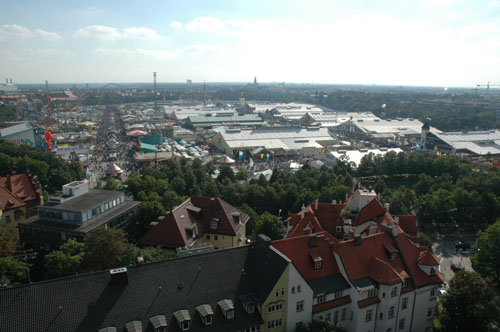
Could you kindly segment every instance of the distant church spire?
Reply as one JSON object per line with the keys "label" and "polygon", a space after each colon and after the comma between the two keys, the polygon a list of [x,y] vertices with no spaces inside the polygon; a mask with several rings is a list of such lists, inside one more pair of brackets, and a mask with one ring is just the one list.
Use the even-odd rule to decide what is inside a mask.
{"label": "distant church spire", "polygon": [[254,85],[257,85],[257,80],[255,75],[254,80]]}

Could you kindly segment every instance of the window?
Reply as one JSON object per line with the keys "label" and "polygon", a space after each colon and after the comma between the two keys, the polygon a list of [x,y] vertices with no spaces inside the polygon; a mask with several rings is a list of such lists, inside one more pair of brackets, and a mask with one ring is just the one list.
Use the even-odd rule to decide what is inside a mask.
{"label": "window", "polygon": [[403,298],[401,306],[402,310],[407,309],[408,302],[408,298],[406,297],[404,298]]}
{"label": "window", "polygon": [[394,306],[391,306],[389,310],[388,317],[390,319],[394,318],[394,312],[395,310]]}
{"label": "window", "polygon": [[339,311],[337,310],[334,312],[333,321],[335,324],[338,323],[338,320],[339,316],[338,318],[339,314]]}
{"label": "window", "polygon": [[297,292],[300,293],[301,291],[301,285],[298,285],[297,288]]}
{"label": "window", "polygon": [[396,287],[394,287],[391,292],[391,297],[393,297],[397,296],[398,290],[398,288]]}
{"label": "window", "polygon": [[327,313],[326,316],[326,320],[330,322],[331,322],[331,313]]}
{"label": "window", "polygon": [[341,289],[340,291],[336,291],[334,295],[335,300],[337,298],[343,297],[342,296],[343,292]]}
{"label": "window", "polygon": [[323,268],[322,267],[322,261],[315,261],[314,264],[314,268],[315,270]]}
{"label": "window", "polygon": [[181,323],[181,329],[184,331],[186,331],[190,329],[190,320],[187,320]]}
{"label": "window", "polygon": [[380,313],[379,318],[381,321],[383,318],[383,313]]}
{"label": "window", "polygon": [[430,297],[434,297],[436,294],[436,288],[432,288],[430,293]]}
{"label": "window", "polygon": [[430,275],[436,275],[437,273],[436,274],[436,269],[435,268],[431,268],[430,271]]}
{"label": "window", "polygon": [[217,241],[218,239],[218,235],[214,235],[214,240]]}
{"label": "window", "polygon": [[268,307],[268,312],[270,313],[282,310],[283,305],[281,304],[283,303],[277,303],[279,304],[271,305]]}
{"label": "window", "polygon": [[276,290],[275,295],[277,297],[279,297],[279,290]]}
{"label": "window", "polygon": [[205,325],[209,325],[212,324],[213,321],[212,316],[213,315],[207,315],[204,320],[205,321]]}
{"label": "window", "polygon": [[427,317],[431,317],[432,315],[432,308],[428,308],[427,315]]}
{"label": "window", "polygon": [[291,293],[294,294],[295,294],[295,287],[294,285],[291,289]]}
{"label": "window", "polygon": [[369,298],[374,297],[377,293],[377,289],[375,288],[368,290],[368,294],[367,298]]}
{"label": "window", "polygon": [[402,288],[404,288],[408,286],[408,280],[409,279],[405,278],[402,283]]}
{"label": "window", "polygon": [[325,302],[325,294],[321,294],[317,296],[317,304],[319,304]]}
{"label": "window", "polygon": [[207,234],[206,237],[207,240],[210,240],[210,235]]}
{"label": "window", "polygon": [[296,312],[300,312],[304,310],[304,301],[302,300],[303,301],[298,301],[296,304]]}
{"label": "window", "polygon": [[371,309],[367,311],[366,314],[365,321],[368,322],[372,320],[373,310],[374,309]]}
{"label": "window", "polygon": [[282,296],[286,295],[285,294],[285,290],[286,289],[282,288],[281,293]]}
{"label": "window", "polygon": [[11,217],[10,216],[6,216],[5,219],[6,219],[6,223],[10,223],[11,221]]}
{"label": "window", "polygon": [[226,319],[233,319],[234,317],[234,310],[228,310],[226,313]]}
{"label": "window", "polygon": [[336,232],[339,233],[342,231],[342,227],[340,226],[336,226]]}
{"label": "window", "polygon": [[14,213],[14,218],[15,220],[19,220],[19,213],[20,212],[16,211]]}
{"label": "window", "polygon": [[391,253],[390,255],[390,259],[391,261],[396,260],[397,256],[397,254],[395,253]]}
{"label": "window", "polygon": [[280,317],[279,319],[273,320],[268,321],[268,325],[267,328],[270,329],[278,328],[282,326],[282,320]]}
{"label": "window", "polygon": [[214,218],[210,220],[210,229],[215,230],[217,230],[218,226],[218,220],[215,218]]}
{"label": "window", "polygon": [[403,319],[400,319],[398,326],[399,331],[400,330],[403,330],[405,327],[405,318],[401,318]]}
{"label": "window", "polygon": [[346,308],[343,308],[341,312],[341,319],[343,322],[346,318]]}

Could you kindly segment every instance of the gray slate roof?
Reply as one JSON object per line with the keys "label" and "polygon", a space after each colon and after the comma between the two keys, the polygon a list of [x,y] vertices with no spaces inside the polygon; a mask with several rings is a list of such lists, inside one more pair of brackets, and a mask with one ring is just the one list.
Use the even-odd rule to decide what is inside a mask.
{"label": "gray slate roof", "polygon": [[[202,331],[237,331],[263,323],[258,312],[247,315],[237,296],[248,293],[250,283],[259,286],[259,295],[273,287],[272,281],[277,280],[283,271],[283,265],[273,252],[267,256],[263,247],[256,250],[249,246],[240,247],[142,265],[138,265],[128,268],[128,285],[110,284],[110,271],[104,271],[36,283],[8,289],[0,290],[0,332],[47,331],[53,332],[96,331],[112,325],[122,332],[126,324],[132,321],[140,321],[145,331],[151,331],[150,317],[165,314],[169,332],[180,331],[173,312],[184,309],[188,310],[192,320],[191,332]],[[202,304],[209,304],[214,310],[213,325],[204,326],[195,308]],[[235,308],[234,319],[226,320],[217,304],[218,300],[232,299]],[[260,269],[259,261],[268,267],[258,271],[248,271],[249,263],[256,269]],[[248,279],[248,275],[257,276],[257,280]]]}

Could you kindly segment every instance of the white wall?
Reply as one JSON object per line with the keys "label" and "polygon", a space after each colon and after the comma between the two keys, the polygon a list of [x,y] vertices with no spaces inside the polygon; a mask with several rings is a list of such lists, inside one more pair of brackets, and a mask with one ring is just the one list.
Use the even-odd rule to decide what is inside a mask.
{"label": "white wall", "polygon": [[[311,321],[313,300],[313,291],[294,266],[290,263],[289,276],[288,302],[287,321],[287,331],[291,332],[295,331],[296,323],[301,322],[306,325]],[[296,309],[296,305],[298,301],[304,301],[303,311],[297,312]],[[300,292],[298,292],[298,287],[300,284]],[[293,286],[295,291],[292,291]]]}
{"label": "white wall", "polygon": [[[432,324],[437,303],[438,285],[430,285],[416,290],[416,296],[414,308],[414,313],[412,325],[411,330],[413,332],[425,332],[427,328],[432,327]],[[429,307],[432,309],[432,314],[429,318],[427,315]],[[431,296],[431,290],[434,289],[434,294],[435,295]]]}

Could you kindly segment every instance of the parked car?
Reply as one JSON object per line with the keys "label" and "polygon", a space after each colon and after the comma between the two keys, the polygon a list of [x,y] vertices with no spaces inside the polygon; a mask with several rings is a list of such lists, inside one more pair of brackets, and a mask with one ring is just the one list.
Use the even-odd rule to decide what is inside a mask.
{"label": "parked car", "polygon": [[462,269],[462,267],[460,265],[456,264],[452,264],[451,267],[452,271],[456,273],[457,272],[461,271]]}

